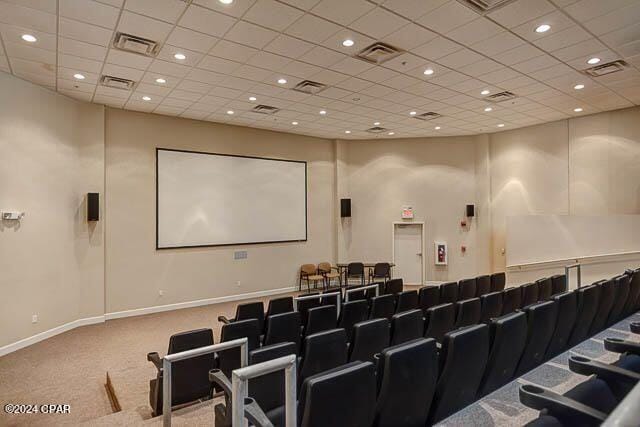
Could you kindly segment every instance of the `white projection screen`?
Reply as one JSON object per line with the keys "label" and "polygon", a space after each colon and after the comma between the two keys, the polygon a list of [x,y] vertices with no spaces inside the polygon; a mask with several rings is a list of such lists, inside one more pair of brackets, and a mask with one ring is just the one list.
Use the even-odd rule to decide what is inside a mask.
{"label": "white projection screen", "polygon": [[165,149],[157,148],[156,153],[156,201],[157,249],[303,241],[307,241],[306,192],[306,162]]}

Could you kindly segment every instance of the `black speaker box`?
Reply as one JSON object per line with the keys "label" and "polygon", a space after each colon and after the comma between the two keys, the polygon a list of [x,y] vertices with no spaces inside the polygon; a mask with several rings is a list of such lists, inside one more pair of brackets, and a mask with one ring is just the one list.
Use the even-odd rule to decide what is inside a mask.
{"label": "black speaker box", "polygon": [[99,221],[99,193],[87,193],[87,221]]}
{"label": "black speaker box", "polygon": [[474,214],[475,208],[473,204],[468,204],[470,205],[466,205],[466,216],[469,217],[474,217]]}
{"label": "black speaker box", "polygon": [[351,199],[341,199],[340,201],[341,213],[341,217],[351,217]]}

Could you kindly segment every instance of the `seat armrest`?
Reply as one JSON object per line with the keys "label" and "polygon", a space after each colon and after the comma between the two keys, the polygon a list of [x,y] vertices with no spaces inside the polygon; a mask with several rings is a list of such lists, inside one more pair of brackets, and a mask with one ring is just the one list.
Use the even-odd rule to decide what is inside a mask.
{"label": "seat armrest", "polygon": [[606,414],[579,402],[545,388],[533,385],[521,385],[519,389],[519,396],[520,402],[526,406],[540,411],[546,408],[552,414],[556,413],[568,415],[584,424],[591,425],[599,425],[606,420],[608,414]]}
{"label": "seat armrest", "polygon": [[224,323],[224,324],[228,324],[232,323],[232,320],[227,318],[228,317],[224,316],[220,315],[222,316],[218,316],[218,321]]}
{"label": "seat armrest", "polygon": [[636,334],[640,334],[640,322],[631,322],[630,327],[631,332],[635,333]]}
{"label": "seat armrest", "polygon": [[213,369],[209,371],[209,381],[220,387],[224,392],[227,397],[230,397],[232,392],[232,386],[231,382],[221,370],[217,369]]}
{"label": "seat armrest", "polygon": [[159,372],[162,372],[163,367],[163,363],[162,360],[157,352],[151,352],[147,354],[147,360],[153,363]]}
{"label": "seat armrest", "polygon": [[247,397],[244,402],[244,414],[250,424],[256,427],[273,427],[273,425],[269,419],[261,408],[253,398]]}
{"label": "seat armrest", "polygon": [[628,353],[638,355],[640,355],[640,344],[631,341],[615,338],[605,338],[604,342],[604,346],[606,350],[618,353]]}
{"label": "seat armrest", "polygon": [[604,363],[580,356],[571,356],[568,361],[569,367],[571,371],[582,375],[596,375],[604,381],[614,381],[634,384],[640,381],[640,374],[617,366]]}

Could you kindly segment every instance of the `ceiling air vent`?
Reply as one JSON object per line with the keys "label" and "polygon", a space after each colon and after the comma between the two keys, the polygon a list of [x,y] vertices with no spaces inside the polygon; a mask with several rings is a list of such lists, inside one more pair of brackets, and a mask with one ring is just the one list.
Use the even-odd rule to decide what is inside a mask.
{"label": "ceiling air vent", "polygon": [[277,113],[281,109],[272,106],[264,105],[261,104],[254,107],[251,111],[255,113],[270,115]]}
{"label": "ceiling air vent", "polygon": [[616,60],[611,62],[592,67],[585,70],[583,72],[593,77],[599,77],[604,75],[622,71],[629,65],[624,61],[620,60]]}
{"label": "ceiling air vent", "polygon": [[381,64],[403,53],[403,51],[390,45],[381,42],[377,42],[362,50],[355,55],[358,58],[374,64]]}
{"label": "ceiling air vent", "polygon": [[374,126],[376,127],[371,127],[373,128],[366,129],[366,132],[377,134],[382,133],[388,131],[388,129],[378,126]]}
{"label": "ceiling air vent", "polygon": [[515,1],[516,0],[457,0],[461,3],[466,5],[470,7],[478,12],[483,14],[488,13]]}
{"label": "ceiling air vent", "polygon": [[327,85],[321,83],[308,80],[304,80],[291,89],[301,92],[313,95],[318,93],[322,91],[327,88]]}
{"label": "ceiling air vent", "polygon": [[503,102],[514,99],[517,97],[514,93],[508,91],[504,91],[504,92],[497,93],[486,97],[485,99],[491,102],[497,103],[502,102]]}
{"label": "ceiling air vent", "polygon": [[105,75],[103,75],[100,80],[101,85],[112,88],[124,90],[132,90],[135,85],[135,82],[131,80],[122,78]]}
{"label": "ceiling air vent", "polygon": [[414,118],[425,121],[435,119],[441,117],[441,115],[437,113],[433,112],[428,112],[420,114],[414,116]]}
{"label": "ceiling air vent", "polygon": [[117,49],[129,52],[143,55],[153,57],[157,55],[159,48],[158,42],[152,40],[124,33],[117,32],[114,39],[113,46]]}

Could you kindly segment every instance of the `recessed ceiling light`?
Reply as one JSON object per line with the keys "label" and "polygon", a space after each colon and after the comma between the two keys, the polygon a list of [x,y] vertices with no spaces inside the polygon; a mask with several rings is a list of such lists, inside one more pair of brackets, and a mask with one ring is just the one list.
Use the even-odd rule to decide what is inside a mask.
{"label": "recessed ceiling light", "polygon": [[430,68],[428,68],[424,70],[423,74],[426,75],[432,75],[434,72],[434,70]]}
{"label": "recessed ceiling light", "polygon": [[487,107],[483,110],[486,112],[488,112],[492,111],[492,107]]}
{"label": "recessed ceiling light", "polygon": [[375,126],[379,126],[380,124],[380,122],[374,122],[373,125]]}
{"label": "recessed ceiling light", "polygon": [[578,84],[574,86],[575,91],[576,90],[580,90],[584,88],[586,86],[583,84]]}
{"label": "recessed ceiling light", "polygon": [[418,113],[416,111],[412,111],[409,113],[411,116],[414,116]]}
{"label": "recessed ceiling light", "polygon": [[227,113],[229,115],[233,115],[234,113],[234,111],[232,110],[228,110]]}
{"label": "recessed ceiling light", "polygon": [[37,38],[34,36],[30,34],[23,34],[21,37],[24,41],[32,43],[37,41]]}
{"label": "recessed ceiling light", "polygon": [[174,58],[178,60],[182,60],[186,59],[186,56],[182,53],[176,53],[175,55],[174,53]]}
{"label": "recessed ceiling light", "polygon": [[151,99],[152,98],[148,96],[144,96],[141,98],[145,101],[150,101]]}
{"label": "recessed ceiling light", "polygon": [[298,125],[298,122],[297,121],[293,121],[291,124],[295,126],[296,125]]}
{"label": "recessed ceiling light", "polygon": [[588,64],[593,65],[594,65],[600,62],[601,61],[600,58],[595,57],[591,57],[587,62]]}
{"label": "recessed ceiling light", "polygon": [[345,133],[345,134],[349,134],[352,132],[350,130],[346,130]]}
{"label": "recessed ceiling light", "polygon": [[277,82],[280,84],[286,84],[287,82],[287,80],[283,78],[279,78]]}
{"label": "recessed ceiling light", "polygon": [[543,25],[538,26],[535,31],[538,33],[542,33],[546,32],[551,29],[550,25],[546,24],[541,24]]}
{"label": "recessed ceiling light", "polygon": [[575,112],[582,112],[583,110],[583,108],[577,107],[579,108],[575,108],[574,111]]}
{"label": "recessed ceiling light", "polygon": [[321,115],[325,115],[328,113],[324,110],[320,110],[319,113]]}
{"label": "recessed ceiling light", "polygon": [[166,79],[162,78],[156,78],[156,83],[163,84],[167,83],[166,82]]}
{"label": "recessed ceiling light", "polygon": [[350,47],[354,45],[354,41],[351,39],[345,39],[342,43],[342,45],[346,47]]}
{"label": "recessed ceiling light", "polygon": [[251,101],[256,101],[257,99],[256,97],[252,96],[250,96],[249,99]]}
{"label": "recessed ceiling light", "polygon": [[387,135],[392,135],[396,134],[392,131],[387,133],[389,134]]}
{"label": "recessed ceiling light", "polygon": [[234,2],[232,1],[234,0],[219,0],[219,2],[223,4],[228,5]]}
{"label": "recessed ceiling light", "polygon": [[77,73],[75,75],[74,73],[74,78],[78,80],[84,80],[85,78],[85,76],[83,74]]}
{"label": "recessed ceiling light", "polygon": [[505,126],[505,124],[498,124],[497,127],[501,128]]}
{"label": "recessed ceiling light", "polygon": [[490,91],[485,89],[486,90],[481,91],[481,95],[487,95],[491,92]]}
{"label": "recessed ceiling light", "polygon": [[441,128],[440,126],[437,126],[433,129],[438,130],[442,129]]}

